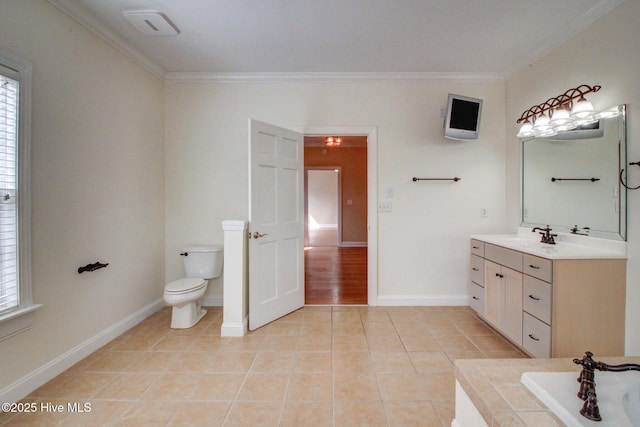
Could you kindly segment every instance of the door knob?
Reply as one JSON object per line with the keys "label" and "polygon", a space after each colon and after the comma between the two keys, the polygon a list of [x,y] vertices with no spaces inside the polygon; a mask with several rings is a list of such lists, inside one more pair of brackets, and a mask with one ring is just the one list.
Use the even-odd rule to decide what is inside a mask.
{"label": "door knob", "polygon": [[256,231],[256,232],[253,233],[253,238],[256,239],[260,238],[261,237],[269,235],[267,234],[269,233],[262,234]]}

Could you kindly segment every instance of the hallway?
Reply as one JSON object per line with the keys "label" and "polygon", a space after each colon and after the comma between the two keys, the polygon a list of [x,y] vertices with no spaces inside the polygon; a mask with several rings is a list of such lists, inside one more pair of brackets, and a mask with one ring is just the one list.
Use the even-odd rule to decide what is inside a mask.
{"label": "hallway", "polygon": [[328,304],[367,304],[367,247],[313,246],[305,248],[305,304],[319,305]]}

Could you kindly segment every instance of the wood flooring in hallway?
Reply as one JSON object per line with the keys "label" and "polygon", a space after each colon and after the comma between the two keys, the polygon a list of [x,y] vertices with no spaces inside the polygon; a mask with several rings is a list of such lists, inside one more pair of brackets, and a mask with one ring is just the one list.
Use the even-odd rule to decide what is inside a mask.
{"label": "wood flooring in hallway", "polygon": [[367,304],[367,247],[313,246],[305,248],[305,304],[321,305],[326,304]]}

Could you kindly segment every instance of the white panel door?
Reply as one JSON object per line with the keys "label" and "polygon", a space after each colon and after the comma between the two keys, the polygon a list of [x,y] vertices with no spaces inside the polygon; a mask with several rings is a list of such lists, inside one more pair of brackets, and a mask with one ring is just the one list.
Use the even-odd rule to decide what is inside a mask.
{"label": "white panel door", "polygon": [[304,192],[303,134],[250,119],[250,149],[249,210],[250,214],[249,245],[249,329],[254,330],[303,306],[304,302]]}

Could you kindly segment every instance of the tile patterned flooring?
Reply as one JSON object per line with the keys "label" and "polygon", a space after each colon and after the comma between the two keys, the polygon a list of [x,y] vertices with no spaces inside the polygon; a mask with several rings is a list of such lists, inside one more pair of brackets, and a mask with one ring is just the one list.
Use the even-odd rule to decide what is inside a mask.
{"label": "tile patterned flooring", "polygon": [[44,405],[90,404],[91,411],[80,413],[39,411],[31,414],[0,414],[0,426],[277,426],[424,426],[449,427],[454,414],[454,378],[452,361],[456,358],[499,358],[526,357],[475,317],[469,307],[414,307],[307,306],[241,338],[223,338],[219,336],[222,317],[221,307],[213,307],[199,324],[188,330],[169,329],[170,308],[163,309],[30,394],[23,402]]}

